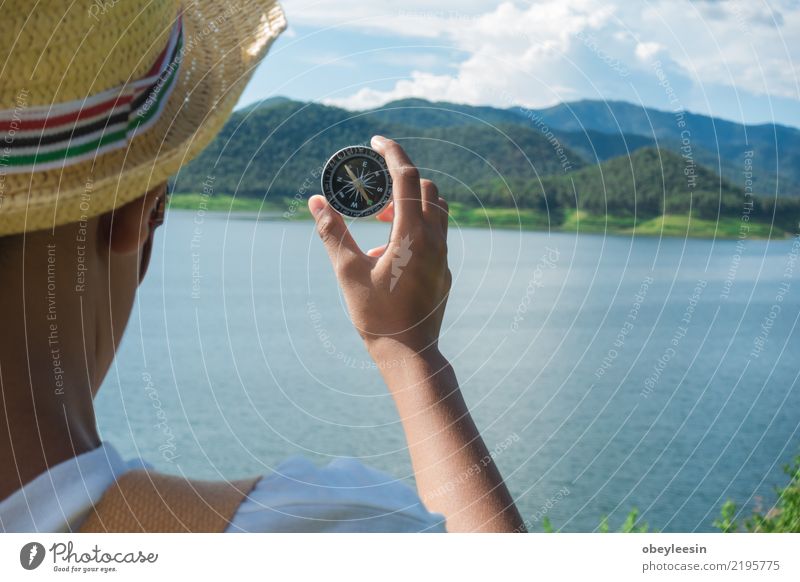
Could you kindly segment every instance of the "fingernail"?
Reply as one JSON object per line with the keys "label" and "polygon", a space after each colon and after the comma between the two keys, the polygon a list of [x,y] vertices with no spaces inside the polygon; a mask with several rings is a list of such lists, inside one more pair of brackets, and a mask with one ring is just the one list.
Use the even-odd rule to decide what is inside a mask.
{"label": "fingernail", "polygon": [[385,137],[378,135],[376,135],[372,137],[372,139],[373,143],[382,144],[386,141]]}
{"label": "fingernail", "polygon": [[309,209],[313,216],[317,216],[324,208],[326,203],[323,197],[318,195],[316,195],[311,197],[308,201],[308,205]]}

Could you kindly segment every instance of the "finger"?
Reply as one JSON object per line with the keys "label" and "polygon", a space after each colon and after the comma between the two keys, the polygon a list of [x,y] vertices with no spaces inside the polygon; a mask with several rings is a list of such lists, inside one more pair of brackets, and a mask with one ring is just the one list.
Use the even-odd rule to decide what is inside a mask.
{"label": "finger", "polygon": [[402,232],[406,231],[412,224],[422,222],[422,208],[419,172],[400,145],[393,141],[381,136],[374,136],[371,141],[372,147],[385,158],[393,183],[393,200],[398,229]]}
{"label": "finger", "polygon": [[383,244],[383,245],[368,250],[366,254],[371,257],[377,258],[381,256],[385,253],[388,244]]}
{"label": "finger", "polygon": [[438,188],[433,181],[426,179],[421,179],[420,182],[421,196],[423,203],[423,215],[429,220],[439,221],[437,204],[439,199]]}
{"label": "finger", "polygon": [[315,220],[318,233],[326,249],[335,268],[339,268],[343,265],[363,257],[363,254],[347,228],[341,215],[331,208],[323,196],[315,195],[308,199],[308,207]]}
{"label": "finger", "polygon": [[442,231],[446,239],[448,229],[449,221],[449,206],[445,199],[439,196],[437,205],[439,213],[439,219],[441,222]]}
{"label": "finger", "polygon": [[394,218],[394,207],[393,202],[389,202],[387,206],[376,215],[377,219],[382,222],[392,222]]}

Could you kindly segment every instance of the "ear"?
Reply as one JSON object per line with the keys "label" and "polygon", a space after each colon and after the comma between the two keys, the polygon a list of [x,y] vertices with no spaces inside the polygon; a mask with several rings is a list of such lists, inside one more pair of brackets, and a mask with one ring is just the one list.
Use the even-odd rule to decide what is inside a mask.
{"label": "ear", "polygon": [[104,215],[103,224],[107,234],[108,245],[111,252],[119,254],[130,254],[138,252],[147,240],[149,233],[149,221],[159,195],[164,190],[164,185],[160,185],[139,198]]}

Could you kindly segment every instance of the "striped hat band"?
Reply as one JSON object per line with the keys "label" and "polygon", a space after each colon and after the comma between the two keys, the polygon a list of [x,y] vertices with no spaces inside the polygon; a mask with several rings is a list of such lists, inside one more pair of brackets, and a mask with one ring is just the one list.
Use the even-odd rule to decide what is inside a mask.
{"label": "striped hat band", "polygon": [[5,174],[20,174],[65,167],[96,157],[100,154],[125,147],[138,134],[145,131],[157,121],[174,86],[183,55],[183,39],[182,16],[178,14],[166,46],[145,76],[89,97],[65,103],[31,107],[25,105],[24,94],[19,97],[17,107],[0,111],[0,166]]}

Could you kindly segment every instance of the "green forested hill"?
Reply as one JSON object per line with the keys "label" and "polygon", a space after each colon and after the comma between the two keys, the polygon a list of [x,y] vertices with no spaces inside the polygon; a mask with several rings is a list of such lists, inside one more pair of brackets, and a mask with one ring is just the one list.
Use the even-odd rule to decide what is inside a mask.
{"label": "green forested hill", "polygon": [[[410,100],[391,103],[381,109],[360,112],[279,98],[237,111],[209,147],[177,176],[177,192],[200,192],[208,176],[214,176],[214,193],[279,203],[289,197],[307,197],[318,191],[319,168],[333,152],[344,146],[367,142],[374,133],[390,136],[402,144],[424,176],[434,179],[448,199],[464,208],[519,208],[547,218],[547,225],[578,212],[621,218],[625,224],[667,215],[695,216],[709,221],[726,217],[739,222],[749,200],[744,191],[743,163],[734,179],[723,178],[715,171],[732,162],[719,156],[704,159],[699,148],[693,148],[690,156],[682,156],[668,124],[675,121],[666,112],[655,112],[650,136],[638,135],[644,123],[633,105],[609,104],[616,108],[611,121],[593,101],[571,104],[569,114],[592,118],[584,125],[569,119],[565,105],[539,117],[523,116],[517,111]],[[752,217],[765,223],[777,222],[783,229],[795,231],[800,214],[800,197],[779,197],[759,189],[756,179]],[[716,120],[717,134],[731,138],[730,152],[740,152],[735,124]],[[692,121],[698,129],[693,144],[701,143],[708,118]],[[631,133],[603,131],[610,123]],[[764,132],[750,131],[752,143]],[[535,122],[546,117],[548,126]]]}
{"label": "green forested hill", "polygon": [[[745,151],[753,151],[754,181],[760,193],[771,196],[800,196],[800,129],[772,124],[746,125],[716,118],[687,112],[679,113],[656,110],[625,102],[582,100],[537,111],[537,115],[547,124],[562,131],[592,130],[608,134],[631,134],[657,139],[662,149],[678,150],[685,138],[692,149],[695,160],[717,170],[724,176],[735,182],[743,183],[742,175]],[[679,118],[686,125],[679,125]]]}
{"label": "green forested hill", "polygon": [[625,225],[666,215],[691,215],[703,220],[714,221],[730,217],[738,222],[745,213],[748,218],[763,224],[773,223],[781,230],[796,232],[800,218],[800,202],[796,199],[746,196],[744,191],[705,167],[694,165],[691,182],[686,174],[687,160],[674,153],[654,148],[646,148],[625,156],[615,158],[598,165],[588,165],[581,169],[562,176],[547,176],[540,182],[487,180],[476,186],[487,206],[529,209],[562,217],[575,212],[582,212],[601,217],[609,216],[624,220]]}
{"label": "green forested hill", "polygon": [[693,113],[663,111],[618,101],[585,100],[557,105],[549,108],[532,110],[516,107],[505,109],[478,107],[417,99],[405,99],[392,102],[371,112],[387,121],[399,121],[417,127],[444,126],[474,124],[521,123],[551,131],[565,144],[591,161],[602,161],[642,147],[655,146],[678,153],[682,146],[688,144],[696,161],[713,169],[732,181],[741,183],[745,152],[753,150],[753,179],[760,193],[773,196],[800,196],[800,129],[773,124],[747,125]]}
{"label": "green forested hill", "polygon": [[333,152],[346,145],[366,143],[374,133],[390,136],[400,141],[424,176],[432,178],[455,197],[464,201],[474,197],[469,188],[487,177],[501,176],[507,179],[531,179],[564,171],[564,163],[571,170],[585,165],[581,156],[567,149],[558,150],[539,132],[522,124],[488,125],[454,125],[442,127],[408,127],[395,122],[385,121],[369,112],[355,113],[332,107],[294,102],[280,102],[269,106],[236,112],[213,143],[178,175],[176,187],[178,191],[199,192],[207,175],[214,175],[215,190],[244,197],[275,198],[292,197],[300,190],[305,180],[318,175],[317,170]]}
{"label": "green forested hill", "polygon": [[694,166],[692,184],[684,173],[688,163],[681,156],[654,148],[647,148],[633,152],[630,156],[618,157],[598,165],[590,165],[563,176],[547,176],[538,184],[527,184],[523,181],[503,182],[499,180],[488,180],[480,184],[478,189],[482,191],[493,206],[508,206],[514,203],[511,196],[515,197],[517,205],[524,208],[573,208],[599,215],[606,213],[622,217],[632,216],[651,217],[666,213],[687,213],[691,209],[713,205],[715,213],[720,201],[726,214],[741,212],[744,196],[743,191],[702,166]]}
{"label": "green forested hill", "polygon": [[288,101],[235,112],[219,134],[199,157],[182,169],[176,180],[176,191],[199,192],[207,176],[213,175],[215,192],[246,197],[292,197],[306,180],[325,162],[325,156],[346,145],[361,143],[376,131],[392,133],[392,128],[385,126],[378,126],[362,116],[354,116],[343,109]]}
{"label": "green forested hill", "polygon": [[552,184],[564,206],[573,200],[572,182],[575,186],[581,208],[592,213],[608,213],[619,216],[633,216],[653,217],[662,214],[688,213],[691,208],[702,208],[702,217],[713,218],[720,200],[725,214],[741,213],[744,200],[743,191],[703,166],[690,164],[686,159],[672,152],[653,148],[646,148],[635,152],[629,156],[615,158],[600,165],[595,165],[574,173],[570,185],[563,179]]}

